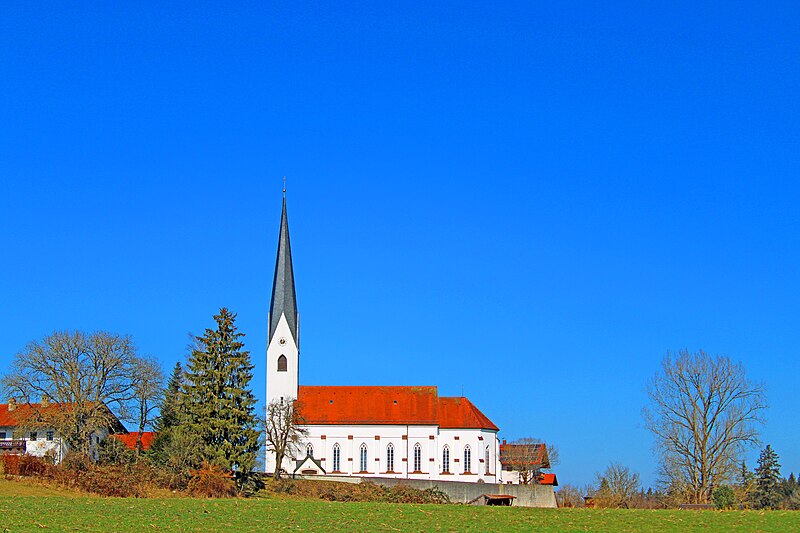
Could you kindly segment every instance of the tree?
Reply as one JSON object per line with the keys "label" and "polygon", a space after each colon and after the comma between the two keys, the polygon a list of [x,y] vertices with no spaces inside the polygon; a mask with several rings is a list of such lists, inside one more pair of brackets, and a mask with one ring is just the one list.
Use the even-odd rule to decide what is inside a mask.
{"label": "tree", "polygon": [[779,485],[780,481],[780,466],[777,453],[768,444],[761,452],[756,470],[756,484],[754,496],[755,507],[760,509],[769,508],[776,508],[780,505],[782,498]]}
{"label": "tree", "polygon": [[594,492],[593,496],[596,503],[599,507],[618,508],[628,508],[631,501],[639,490],[640,482],[639,474],[631,471],[629,467],[616,463],[611,463],[602,474],[597,474],[597,488]]}
{"label": "tree", "polygon": [[274,400],[267,405],[265,424],[266,444],[267,452],[275,455],[275,468],[273,474],[273,479],[279,479],[281,474],[281,468],[284,458],[294,458],[299,450],[302,440],[308,433],[304,426],[296,401]]}
{"label": "tree", "polygon": [[141,358],[134,362],[133,391],[133,415],[137,423],[138,433],[135,448],[137,456],[141,451],[142,445],[142,432],[153,423],[153,415],[158,407],[164,391],[163,386],[164,376],[160,365],[154,358]]}
{"label": "tree", "polygon": [[525,437],[510,443],[501,445],[500,458],[503,468],[508,471],[518,472],[520,484],[537,484],[540,478],[543,469],[550,469],[552,465],[558,464],[559,456],[557,448],[538,439],[530,437]]}
{"label": "tree", "polygon": [[255,412],[256,400],[249,386],[253,368],[248,351],[243,350],[244,344],[239,340],[245,335],[238,332],[235,323],[236,315],[223,307],[215,318],[217,329],[207,329],[202,337],[197,337],[197,346],[190,355],[184,388],[181,398],[181,411],[185,414],[187,425],[203,444],[201,452],[204,459],[211,463],[233,471],[239,481],[249,475],[255,463],[255,456],[259,446],[259,433]]}
{"label": "tree", "polygon": [[647,386],[649,403],[643,412],[646,425],[654,435],[659,453],[663,480],[673,494],[679,493],[691,503],[707,503],[712,487],[727,483],[733,478],[741,453],[748,447],[758,442],[758,425],[762,422],[761,413],[766,406],[763,386],[749,380],[742,365],[724,356],[711,356],[701,351],[694,354],[682,349],[677,355],[669,354],[663,359],[660,370]]}
{"label": "tree", "polygon": [[8,397],[21,398],[26,408],[19,411],[20,423],[27,427],[53,428],[71,450],[88,455],[90,451],[90,435],[100,429],[123,429],[116,427],[119,417],[124,417],[127,408],[136,397],[136,387],[142,361],[130,336],[101,332],[92,333],[60,331],[30,343],[14,357],[10,371],[1,382]]}
{"label": "tree", "polygon": [[755,488],[755,477],[752,471],[747,466],[744,460],[741,463],[737,480],[736,491],[738,502],[744,506],[749,507],[752,505],[753,495]]}
{"label": "tree", "polygon": [[184,373],[181,363],[177,362],[174,367],[164,391],[159,409],[159,413],[154,422],[154,426],[157,433],[166,430],[179,424],[180,416],[180,396],[184,381]]}
{"label": "tree", "polygon": [[731,509],[736,504],[736,496],[733,488],[727,485],[723,485],[713,489],[711,498],[716,509],[721,510]]}
{"label": "tree", "polygon": [[556,500],[559,508],[580,508],[584,507],[584,492],[576,486],[567,484],[560,487],[556,494]]}

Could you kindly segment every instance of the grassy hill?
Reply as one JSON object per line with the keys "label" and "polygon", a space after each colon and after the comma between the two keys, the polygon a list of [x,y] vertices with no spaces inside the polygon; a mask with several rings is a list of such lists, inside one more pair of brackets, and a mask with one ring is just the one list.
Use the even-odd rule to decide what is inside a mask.
{"label": "grassy hill", "polygon": [[744,512],[542,509],[374,503],[344,503],[286,497],[216,500],[167,497],[141,499],[96,497],[24,482],[0,480],[0,525],[10,531],[154,531],[256,531],[279,530],[320,531],[550,531],[554,532],[573,531],[800,531],[800,512]]}

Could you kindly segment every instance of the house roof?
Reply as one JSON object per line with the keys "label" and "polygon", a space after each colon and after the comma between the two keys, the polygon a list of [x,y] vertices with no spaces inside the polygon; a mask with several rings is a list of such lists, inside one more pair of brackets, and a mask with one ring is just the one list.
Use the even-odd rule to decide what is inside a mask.
{"label": "house roof", "polygon": [[552,473],[542,473],[539,478],[539,484],[544,485],[549,485],[558,486],[556,474]]}
{"label": "house roof", "polygon": [[486,429],[497,431],[497,427],[466,398],[439,397],[436,386],[300,386],[298,402],[300,414],[308,425],[342,424],[353,425],[437,425],[444,428]]}
{"label": "house roof", "polygon": [[547,448],[543,443],[504,443],[500,445],[500,461],[503,466],[516,467],[538,466],[544,468],[550,468],[550,463]]}
{"label": "house roof", "polygon": [[[136,448],[136,442],[140,432],[131,432],[126,434],[112,434],[110,436],[121,441],[128,449],[135,450]],[[141,440],[142,450],[148,450],[151,446],[156,432],[141,432]]]}
{"label": "house roof", "polygon": [[[20,422],[34,414],[38,414],[42,416],[56,416],[62,408],[71,409],[73,404],[69,403],[62,404],[56,403],[51,403],[43,405],[40,403],[18,403],[14,409],[9,410],[9,404],[0,404],[0,427],[16,427],[20,425]],[[112,417],[111,422],[112,426],[111,429],[116,432],[128,432],[122,424],[105,405],[101,405]]]}

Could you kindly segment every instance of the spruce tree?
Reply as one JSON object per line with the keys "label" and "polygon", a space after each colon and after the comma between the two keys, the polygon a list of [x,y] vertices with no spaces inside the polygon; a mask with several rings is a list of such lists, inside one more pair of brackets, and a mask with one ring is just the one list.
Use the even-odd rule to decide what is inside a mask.
{"label": "spruce tree", "polygon": [[183,384],[184,376],[183,369],[179,361],[175,366],[169,380],[160,409],[160,413],[155,422],[155,428],[156,432],[162,432],[179,424],[180,418],[180,413],[179,409],[180,401],[181,388]]}
{"label": "spruce tree", "polygon": [[252,376],[253,365],[241,339],[245,335],[238,332],[234,323],[237,316],[223,307],[215,317],[217,329],[207,329],[202,337],[197,337],[197,345],[190,355],[181,404],[189,429],[203,442],[201,453],[204,459],[214,464],[233,471],[240,480],[244,479],[254,467],[259,441],[255,411],[256,400],[249,386]]}
{"label": "spruce tree", "polygon": [[760,455],[756,472],[755,504],[757,508],[777,508],[781,502],[781,496],[779,488],[780,476],[780,466],[777,453],[772,449],[770,445],[767,445]]}

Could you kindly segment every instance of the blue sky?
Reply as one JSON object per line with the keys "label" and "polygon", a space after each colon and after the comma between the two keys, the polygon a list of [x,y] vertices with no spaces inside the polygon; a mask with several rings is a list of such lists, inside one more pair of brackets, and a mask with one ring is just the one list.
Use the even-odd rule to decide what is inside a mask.
{"label": "blue sky", "polygon": [[0,368],[29,341],[61,328],[131,333],[142,352],[158,357],[167,369],[184,358],[188,332],[201,333],[221,305],[234,310],[256,364],[255,391],[263,399],[266,322],[280,212],[281,178],[287,175],[289,212],[301,321],[301,384],[438,384],[441,395],[468,395],[501,429],[501,438],[538,436],[560,446],[559,481],[582,485],[613,460],[632,466],[650,485],[656,465],[640,415],[647,383],[667,350],[701,349],[743,361],[751,378],[766,383],[770,405],[762,437],[780,453],[784,474],[800,471],[797,380],[800,374],[798,312],[800,121],[800,7],[791,3],[601,3],[345,3],[245,2],[225,6],[204,2],[81,4],[6,2],[0,9],[0,250]]}

